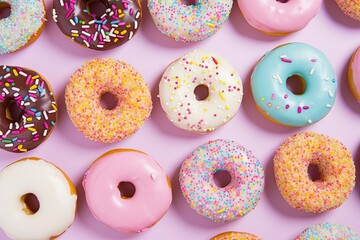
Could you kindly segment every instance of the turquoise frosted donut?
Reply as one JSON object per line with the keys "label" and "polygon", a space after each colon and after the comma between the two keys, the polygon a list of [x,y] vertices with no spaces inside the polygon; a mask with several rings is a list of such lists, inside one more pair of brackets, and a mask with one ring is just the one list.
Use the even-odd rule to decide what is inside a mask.
{"label": "turquoise frosted donut", "polygon": [[[290,43],[278,47],[265,54],[255,67],[251,77],[251,88],[255,102],[261,113],[274,122],[291,127],[303,127],[314,123],[320,120],[328,114],[334,104],[337,88],[337,81],[331,64],[325,55],[319,50],[309,45],[302,43]],[[303,94],[297,95],[288,89],[286,83],[291,76],[297,76],[301,78],[305,86]]]}
{"label": "turquoise frosted donut", "polygon": [[342,240],[340,239],[355,240],[360,240],[360,236],[353,230],[347,226],[335,223],[333,223],[325,222],[325,223],[314,225],[308,228],[301,233],[296,239],[297,240],[306,240],[325,239],[323,240],[330,239],[337,239]]}
{"label": "turquoise frosted donut", "polygon": [[148,0],[148,7],[157,28],[164,34],[178,41],[189,42],[201,41],[211,36],[221,28],[228,18],[233,4],[233,0],[196,0],[194,5],[186,5],[180,0]]}

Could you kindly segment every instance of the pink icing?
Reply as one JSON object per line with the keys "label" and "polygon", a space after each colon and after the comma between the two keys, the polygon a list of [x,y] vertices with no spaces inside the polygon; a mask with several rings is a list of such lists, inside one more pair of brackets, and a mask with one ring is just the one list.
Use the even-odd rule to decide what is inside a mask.
{"label": "pink icing", "polygon": [[317,13],[321,6],[322,0],[289,0],[285,3],[275,0],[238,0],[239,6],[245,18],[250,25],[259,30],[269,33],[283,33],[283,34],[297,31],[303,29]]}
{"label": "pink icing", "polygon": [[[117,230],[123,232],[140,232],[149,228],[162,218],[171,204],[172,198],[171,189],[167,180],[167,176],[153,158],[145,154],[131,150],[117,151],[106,154],[94,163],[86,173],[83,180],[83,185],[85,192],[87,204],[96,219]],[[122,199],[118,188],[118,184],[124,181],[134,183],[136,190],[133,198]]]}
{"label": "pink icing", "polygon": [[[356,92],[356,96],[360,96],[360,47],[355,53],[351,63],[352,77],[353,77],[352,81],[353,83],[354,89]],[[360,99],[358,99],[358,102],[360,102]]]}

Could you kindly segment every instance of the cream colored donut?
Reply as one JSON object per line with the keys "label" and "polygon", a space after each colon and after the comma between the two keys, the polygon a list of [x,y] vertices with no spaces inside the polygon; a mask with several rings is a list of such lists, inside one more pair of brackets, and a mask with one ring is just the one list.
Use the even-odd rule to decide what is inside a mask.
{"label": "cream colored donut", "polygon": [[[224,59],[214,53],[198,50],[194,50],[170,64],[163,75],[159,85],[159,95],[162,107],[171,122],[172,122],[178,127],[190,131],[201,133],[211,132],[231,120],[237,112],[241,104],[243,93],[243,89],[241,80],[235,69]],[[201,85],[207,86],[209,94],[207,98],[201,101],[196,99],[194,92],[195,88]]]}
{"label": "cream colored donut", "polygon": [[[4,168],[0,173],[0,190],[1,194],[0,203],[0,227],[9,238],[20,240],[37,239],[35,240],[52,239],[61,234],[71,225],[74,219],[76,206],[77,197],[75,187],[67,176],[58,168],[54,165],[41,159],[35,158],[29,158],[20,160]],[[37,198],[40,206],[38,211],[34,213],[29,209],[24,201],[25,196],[30,193],[34,194]]]}

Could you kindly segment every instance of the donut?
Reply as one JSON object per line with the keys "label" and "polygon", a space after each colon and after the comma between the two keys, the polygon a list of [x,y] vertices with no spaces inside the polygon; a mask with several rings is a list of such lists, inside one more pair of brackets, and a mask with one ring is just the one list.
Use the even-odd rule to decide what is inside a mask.
{"label": "donut", "polygon": [[[137,31],[142,21],[142,10],[140,0],[104,0],[100,1],[92,0],[54,0],[53,3],[52,17],[63,34],[73,41],[85,47],[96,50],[108,50],[120,46],[133,38]],[[91,5],[95,3],[101,3],[104,7],[104,13],[100,16],[91,12]]]}
{"label": "donut", "polygon": [[148,0],[148,7],[151,15],[156,26],[160,31],[162,33],[177,41],[190,42],[202,41],[216,33],[221,28],[228,18],[233,4],[233,0],[197,0],[194,5],[187,5],[178,0]]}
{"label": "donut", "polygon": [[[185,160],[181,166],[179,176],[180,188],[188,204],[199,214],[216,222],[225,222],[232,221],[244,216],[256,207],[262,195],[264,187],[264,171],[258,159],[254,156],[252,152],[246,149],[242,146],[230,140],[218,139],[203,144],[193,151]],[[214,174],[220,171],[227,171],[231,176],[231,180],[229,184],[224,187],[220,187],[215,183]]]}
{"label": "donut", "polygon": [[17,51],[29,45],[35,41],[40,35],[44,27],[46,19],[44,0],[2,0],[0,3],[0,10],[6,8],[10,8],[11,10],[10,14],[7,18],[0,19],[0,55],[1,55]]}
{"label": "donut", "polygon": [[305,240],[322,239],[326,240],[327,239],[337,239],[360,240],[360,236],[354,231],[350,228],[344,225],[336,223],[325,222],[325,223],[314,225],[308,228],[301,233],[296,239],[297,240]]}
{"label": "donut", "polygon": [[[154,159],[150,156],[137,150],[129,149],[115,149],[104,154],[97,159],[86,173],[83,180],[83,186],[85,191],[86,201],[94,217],[99,221],[118,231],[129,233],[133,233],[145,231],[157,223],[166,213],[171,203],[172,199],[171,183],[167,175]],[[129,184],[133,186],[133,192],[122,193],[121,184]]]}
{"label": "donut", "polygon": [[[131,135],[142,126],[149,116],[152,109],[152,104],[150,92],[145,82],[140,74],[131,66],[125,62],[108,58],[96,59],[87,62],[74,73],[66,87],[65,94],[65,102],[70,119],[75,126],[83,135],[92,140],[107,143],[119,141]],[[100,99],[105,93],[109,93],[116,97],[117,104],[113,110],[106,109],[101,106]]]}
{"label": "donut", "polygon": [[[231,120],[237,112],[241,104],[243,93],[243,89],[241,80],[235,69],[224,59],[214,53],[196,50],[187,54],[170,64],[164,73],[159,84],[159,94],[161,105],[170,121],[176,126],[182,129],[193,132],[202,133],[206,133],[211,132]],[[195,91],[198,86],[205,87],[208,92],[208,96],[202,100],[198,100]]]}
{"label": "donut", "polygon": [[306,27],[309,23],[317,14],[322,4],[322,0],[246,0],[238,0],[238,4],[243,15],[249,25],[260,31],[270,35],[286,35],[300,30]]}
{"label": "donut", "polygon": [[57,104],[50,85],[45,78],[35,71],[21,67],[1,65],[0,68],[0,148],[7,151],[20,153],[34,149],[48,138],[57,122],[58,110]]}
{"label": "donut", "polygon": [[261,240],[261,238],[260,238],[255,235],[249,233],[239,232],[226,232],[219,234],[211,238],[210,240]]}
{"label": "donut", "polygon": [[[77,197],[76,189],[67,175],[60,169],[56,166],[40,158],[26,158],[9,165],[0,172],[0,190],[1,194],[0,203],[0,227],[10,239],[53,239],[62,234],[70,227],[74,220],[76,207]],[[39,203],[39,208],[35,213],[27,204],[26,199],[29,194],[35,195]]]}
{"label": "donut", "polygon": [[[293,208],[307,212],[311,212],[315,213],[324,212],[338,207],[347,200],[353,189],[355,184],[355,168],[351,153],[348,150],[341,142],[335,139],[324,135],[311,132],[305,132],[291,135],[276,151],[274,158],[274,170],[276,183],[282,196]],[[319,172],[319,178],[312,180],[308,175],[308,169],[310,165],[316,166]]]}
{"label": "donut", "polygon": [[360,55],[359,50],[360,48],[358,48],[353,54],[350,61],[348,73],[348,80],[350,88],[350,89],[356,100],[360,103]]}
{"label": "donut", "polygon": [[[335,74],[331,64],[325,55],[319,50],[309,45],[302,43],[290,43],[278,47],[269,52],[264,55],[254,68],[251,77],[251,88],[256,105],[260,112],[267,118],[276,123],[290,127],[303,127],[317,122],[326,116],[330,111],[334,103],[337,90],[337,82]],[[299,95],[292,92],[287,86],[288,78],[296,76],[304,86],[304,93]]]}
{"label": "donut", "polygon": [[336,0],[336,1],[338,5],[345,15],[349,16],[350,17],[355,20],[360,21],[360,14],[359,10],[360,6],[360,2],[357,0]]}

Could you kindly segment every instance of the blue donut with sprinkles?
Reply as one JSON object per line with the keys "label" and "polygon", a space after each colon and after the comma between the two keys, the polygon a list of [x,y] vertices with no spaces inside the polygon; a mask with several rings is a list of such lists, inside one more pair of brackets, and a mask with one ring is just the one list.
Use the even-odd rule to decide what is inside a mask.
{"label": "blue donut with sprinkles", "polygon": [[139,27],[142,19],[142,12],[140,0],[104,0],[100,1],[94,0],[54,0],[52,13],[54,21],[56,22],[61,31],[75,42],[89,48],[96,50],[107,50],[112,49],[121,45],[133,38]]}
{"label": "blue donut with sprinkles", "polygon": [[[302,43],[290,43],[278,47],[265,54],[255,67],[251,76],[251,88],[255,102],[258,108],[263,115],[274,122],[283,125],[291,127],[303,127],[317,122],[326,116],[330,111],[334,103],[337,90],[337,82],[332,65],[324,54],[319,50],[309,45]],[[301,93],[297,93],[290,90],[287,86],[288,81],[295,76],[302,86]]]}

